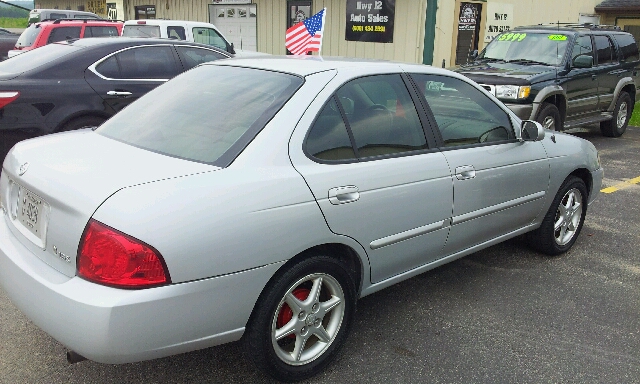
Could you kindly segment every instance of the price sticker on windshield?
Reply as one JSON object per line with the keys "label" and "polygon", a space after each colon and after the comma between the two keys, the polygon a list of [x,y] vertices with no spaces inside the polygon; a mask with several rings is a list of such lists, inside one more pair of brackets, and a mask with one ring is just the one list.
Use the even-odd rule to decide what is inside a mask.
{"label": "price sticker on windshield", "polygon": [[501,35],[496,39],[499,41],[510,41],[519,42],[525,39],[527,35],[526,33],[509,33]]}
{"label": "price sticker on windshield", "polygon": [[556,34],[554,35],[549,35],[548,38],[549,40],[556,41],[563,41],[567,40],[567,36],[565,35]]}

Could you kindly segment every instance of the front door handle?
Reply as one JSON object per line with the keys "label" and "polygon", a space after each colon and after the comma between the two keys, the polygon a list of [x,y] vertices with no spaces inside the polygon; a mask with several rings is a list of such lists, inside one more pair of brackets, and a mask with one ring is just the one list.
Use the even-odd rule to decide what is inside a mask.
{"label": "front door handle", "polygon": [[475,168],[471,165],[466,165],[468,166],[460,166],[456,167],[455,171],[455,175],[458,180],[462,180],[471,179],[475,178],[476,174]]}
{"label": "front door handle", "polygon": [[108,96],[127,97],[132,95],[132,93],[127,91],[108,91],[107,94]]}
{"label": "front door handle", "polygon": [[356,201],[359,199],[359,189],[355,186],[343,186],[329,189],[328,193],[328,197],[331,204],[336,205],[348,203]]}

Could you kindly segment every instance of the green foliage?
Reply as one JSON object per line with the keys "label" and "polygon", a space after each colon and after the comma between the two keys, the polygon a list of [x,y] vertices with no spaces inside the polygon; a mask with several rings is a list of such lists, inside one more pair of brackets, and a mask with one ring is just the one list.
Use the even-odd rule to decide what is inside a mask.
{"label": "green foliage", "polygon": [[4,7],[0,8],[0,19],[3,18],[28,18],[29,14],[29,11],[14,7]]}
{"label": "green foliage", "polygon": [[12,18],[0,17],[0,27],[5,28],[27,28],[28,21],[28,17],[20,18]]}
{"label": "green foliage", "polygon": [[629,124],[631,126],[636,126],[640,127],[640,102],[639,102],[635,104],[634,110],[630,119]]}

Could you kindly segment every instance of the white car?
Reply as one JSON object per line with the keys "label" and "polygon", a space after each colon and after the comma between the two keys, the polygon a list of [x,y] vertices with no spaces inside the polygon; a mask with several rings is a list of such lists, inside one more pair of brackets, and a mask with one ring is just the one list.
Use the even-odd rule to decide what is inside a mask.
{"label": "white car", "polygon": [[242,339],[249,355],[260,368],[277,379],[289,381],[307,378],[326,367],[345,341],[353,322],[357,299],[461,257],[518,235],[527,234],[533,247],[552,256],[568,251],[579,236],[589,205],[597,196],[604,176],[594,145],[571,135],[542,130],[540,123],[521,120],[495,97],[462,75],[429,66],[381,62],[269,56],[264,58],[224,60],[203,64],[154,89],[97,128],[56,134],[17,143],[5,159],[0,180],[0,283],[9,298],[37,325],[72,350],[70,362],[85,357],[101,363],[125,363],[171,355]]}

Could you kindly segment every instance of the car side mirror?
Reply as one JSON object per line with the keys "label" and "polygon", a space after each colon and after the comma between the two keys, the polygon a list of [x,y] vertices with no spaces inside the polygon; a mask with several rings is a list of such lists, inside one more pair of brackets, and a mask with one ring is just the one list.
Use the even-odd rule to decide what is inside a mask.
{"label": "car side mirror", "polygon": [[473,50],[469,52],[468,57],[468,61],[475,61],[478,56],[478,50]]}
{"label": "car side mirror", "polygon": [[593,65],[593,57],[589,55],[579,55],[573,59],[573,67],[576,68],[591,68]]}
{"label": "car side mirror", "polygon": [[521,141],[540,141],[544,139],[545,135],[545,131],[541,124],[537,122],[529,120],[523,120],[521,126]]}

